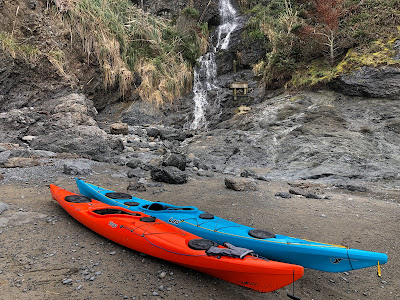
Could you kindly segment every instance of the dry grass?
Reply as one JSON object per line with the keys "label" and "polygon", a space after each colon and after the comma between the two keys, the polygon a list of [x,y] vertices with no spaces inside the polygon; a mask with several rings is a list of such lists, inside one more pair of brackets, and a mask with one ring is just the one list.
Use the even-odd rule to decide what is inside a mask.
{"label": "dry grass", "polygon": [[0,42],[2,50],[8,53],[14,58],[18,57],[16,56],[22,57],[30,61],[36,61],[40,53],[39,49],[28,44],[18,42],[16,38],[12,34],[5,32],[0,32]]}
{"label": "dry grass", "polygon": [[[82,41],[84,50],[87,54],[89,59],[91,55],[95,55],[103,71],[105,88],[112,88],[117,86],[123,97],[128,91],[136,89],[143,100],[153,102],[160,106],[166,101],[171,102],[190,89],[192,80],[192,66],[184,60],[180,50],[184,42],[172,25],[167,21],[144,12],[140,9],[133,6],[129,0],[94,0],[68,1],[64,0],[63,7],[69,6],[67,21],[73,30],[78,33]],[[131,86],[137,74],[141,77],[142,82],[139,87]]]}

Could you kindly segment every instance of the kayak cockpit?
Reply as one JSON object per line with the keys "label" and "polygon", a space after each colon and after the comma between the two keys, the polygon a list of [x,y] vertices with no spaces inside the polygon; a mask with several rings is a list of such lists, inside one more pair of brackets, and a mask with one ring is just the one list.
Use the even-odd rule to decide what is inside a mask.
{"label": "kayak cockpit", "polygon": [[155,202],[148,205],[143,205],[142,208],[147,210],[156,211],[193,211],[197,210],[197,208],[189,206],[179,206],[167,205],[169,204]]}
{"label": "kayak cockpit", "polygon": [[139,216],[141,216],[141,214],[132,212],[129,212],[121,209],[115,208],[104,208],[102,209],[96,209],[91,211],[94,213],[100,215],[112,215],[116,214],[120,215]]}

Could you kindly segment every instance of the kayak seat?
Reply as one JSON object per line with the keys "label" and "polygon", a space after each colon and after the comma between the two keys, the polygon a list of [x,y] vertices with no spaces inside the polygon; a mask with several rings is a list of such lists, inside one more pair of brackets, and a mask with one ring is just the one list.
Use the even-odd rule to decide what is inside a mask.
{"label": "kayak seat", "polygon": [[248,232],[249,235],[255,238],[261,239],[274,238],[276,237],[275,234],[272,233],[264,230],[260,230],[254,229]]}
{"label": "kayak seat", "polygon": [[105,196],[112,199],[131,199],[132,197],[131,195],[126,193],[112,192],[107,192],[109,193],[105,193]]}
{"label": "kayak seat", "polygon": [[106,208],[104,209],[93,210],[94,213],[101,215],[117,214],[124,215],[140,216],[140,214],[135,213],[131,213],[123,210],[117,209]]}
{"label": "kayak seat", "polygon": [[89,203],[93,201],[88,197],[81,195],[69,195],[71,196],[66,196],[64,199],[65,201],[73,203]]}
{"label": "kayak seat", "polygon": [[214,241],[206,239],[193,239],[188,242],[189,249],[190,248],[194,250],[207,250],[212,247],[216,247],[218,245]]}

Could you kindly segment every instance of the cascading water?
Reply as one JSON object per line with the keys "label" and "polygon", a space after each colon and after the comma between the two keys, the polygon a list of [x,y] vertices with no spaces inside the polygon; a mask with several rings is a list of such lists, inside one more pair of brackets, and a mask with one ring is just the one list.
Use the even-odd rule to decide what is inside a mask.
{"label": "cascading water", "polygon": [[194,96],[193,100],[195,105],[194,112],[194,119],[189,129],[206,129],[208,124],[205,114],[205,110],[209,104],[207,100],[207,96],[209,91],[218,89],[216,82],[217,73],[216,54],[219,50],[224,50],[228,48],[232,32],[238,27],[237,17],[237,13],[229,0],[220,0],[219,5],[219,12],[221,20],[221,25],[218,26],[217,31],[217,46],[210,46],[210,51],[198,59],[198,65],[194,71],[194,83],[193,88]]}

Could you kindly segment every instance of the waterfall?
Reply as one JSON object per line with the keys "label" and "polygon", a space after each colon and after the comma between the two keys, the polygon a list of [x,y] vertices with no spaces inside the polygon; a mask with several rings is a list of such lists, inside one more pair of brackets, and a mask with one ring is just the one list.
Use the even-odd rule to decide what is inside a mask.
{"label": "waterfall", "polygon": [[221,25],[219,25],[216,31],[217,33],[217,42],[216,46],[211,45],[210,51],[198,59],[198,65],[194,71],[194,80],[193,89],[194,95],[193,100],[195,105],[194,110],[194,119],[189,129],[203,129],[207,128],[208,123],[205,115],[205,111],[209,104],[207,100],[208,91],[218,89],[216,82],[217,73],[216,54],[219,50],[225,50],[228,48],[232,32],[237,28],[238,24],[237,19],[237,13],[229,0],[219,0],[219,12],[221,20]]}

